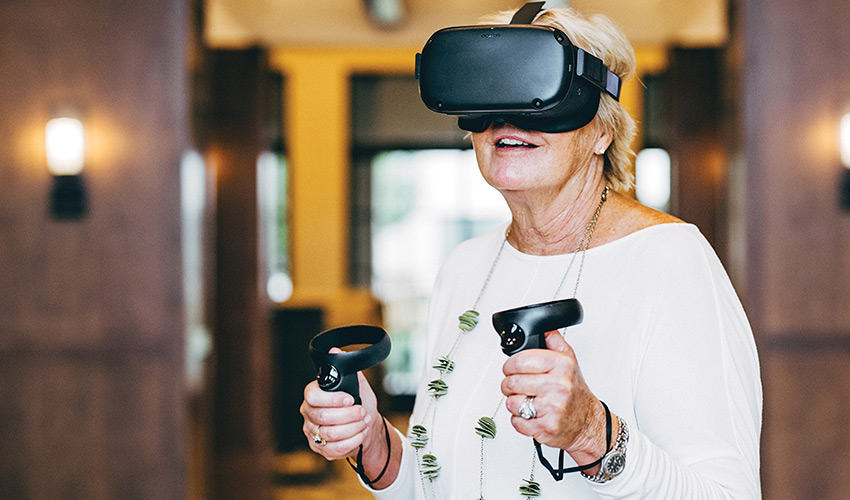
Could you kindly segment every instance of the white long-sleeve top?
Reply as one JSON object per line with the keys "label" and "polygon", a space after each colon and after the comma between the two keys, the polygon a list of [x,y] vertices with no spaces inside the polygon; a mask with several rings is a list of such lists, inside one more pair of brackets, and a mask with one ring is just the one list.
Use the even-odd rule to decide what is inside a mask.
{"label": "white long-sleeve top", "polygon": [[[538,461],[534,466],[534,479],[541,484],[541,500],[619,498],[665,500],[729,498],[739,500],[760,498],[759,457],[762,399],[758,361],[753,336],[741,304],[717,256],[695,225],[677,223],[656,225],[587,251],[576,296],[584,307],[583,323],[567,328],[565,337],[576,353],[580,368],[591,391],[630,426],[625,472],[605,484],[595,484],[575,473],[556,483]],[[502,366],[506,360],[491,321],[493,312],[552,300],[573,255],[541,256],[526,255],[506,244],[479,303],[480,322],[474,330],[463,335],[455,355],[456,369],[444,377],[449,386],[448,394],[436,400],[436,417],[422,420],[431,399],[426,384],[440,375],[430,366],[450,349],[458,334],[458,316],[474,305],[504,236],[504,227],[463,243],[450,255],[439,276],[431,302],[426,362],[410,423],[426,425],[432,438],[425,452],[435,454],[442,468],[434,482],[420,480],[415,451],[405,437],[400,475],[388,489],[374,492],[376,499],[418,499],[429,498],[472,500],[479,498],[481,439],[473,430],[481,416],[495,416],[498,434],[484,445],[484,499],[523,499],[517,489],[531,474],[534,451],[532,439],[515,432],[501,397]],[[572,297],[582,257],[579,253],[558,298]],[[558,450],[543,447],[546,458],[557,466]],[[567,454],[566,465],[575,465]]]}

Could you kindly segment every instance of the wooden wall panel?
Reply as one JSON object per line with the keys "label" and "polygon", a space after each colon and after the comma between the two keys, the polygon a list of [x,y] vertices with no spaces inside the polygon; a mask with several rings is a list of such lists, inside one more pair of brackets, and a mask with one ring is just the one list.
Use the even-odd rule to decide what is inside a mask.
{"label": "wooden wall panel", "polygon": [[849,414],[847,402],[850,385],[850,213],[839,209],[838,183],[840,168],[837,139],[839,118],[850,106],[850,6],[845,0],[800,2],[792,0],[743,0],[739,8],[744,55],[738,70],[742,80],[743,161],[747,174],[742,217],[745,223],[746,306],[754,327],[762,361],[765,395],[762,464],[765,499],[838,499],[847,498],[848,476],[836,471],[836,465],[850,461],[850,440],[844,431]]}
{"label": "wooden wall panel", "polygon": [[673,214],[697,226],[715,248],[721,259],[725,258],[725,238],[724,187],[726,180],[726,154],[723,135],[721,131],[722,124],[728,117],[723,105],[722,92],[721,50],[712,48],[700,49],[677,48],[671,51],[670,61],[666,74],[666,84],[667,142],[661,145],[668,148],[673,162]]}
{"label": "wooden wall panel", "polygon": [[850,406],[846,405],[850,397],[850,351],[843,349],[820,349],[813,351],[775,351],[765,358],[763,373],[768,382],[765,386],[765,415],[768,420],[763,437],[765,445],[762,460],[764,464],[764,498],[772,500],[833,499],[847,498],[847,492],[850,488],[850,475],[836,472],[835,465],[843,463],[850,457],[850,439],[845,431],[847,423],[850,419]]}
{"label": "wooden wall panel", "polygon": [[837,140],[839,116],[850,108],[850,35],[850,4],[837,0],[804,4],[791,0],[749,0],[743,9],[746,35],[746,61],[743,69],[745,144],[749,176],[747,214],[751,265],[748,280],[753,291],[752,310],[764,336],[794,331],[806,331],[816,334],[850,333],[850,280],[850,213],[841,211],[838,205],[838,175],[840,167]]}
{"label": "wooden wall panel", "polygon": [[[186,145],[186,11],[182,0],[123,2],[44,0],[0,2],[0,382],[0,499],[176,499],[185,497],[183,338],[180,235],[179,160]],[[56,221],[48,215],[48,196],[52,181],[46,169],[43,141],[45,123],[60,107],[74,107],[85,121],[87,145],[85,178],[89,199],[89,213],[79,221]]]}
{"label": "wooden wall panel", "polygon": [[261,309],[269,303],[261,301],[257,190],[257,160],[266,147],[264,143],[264,109],[268,66],[266,53],[260,49],[210,51],[206,54],[207,76],[212,106],[204,131],[206,154],[215,170],[216,192],[214,334],[214,368],[212,392],[211,452],[212,456],[211,498],[224,500],[248,498],[261,500],[271,496],[270,470],[272,454],[271,421],[271,344],[268,314]]}
{"label": "wooden wall panel", "polygon": [[0,379],[15,383],[0,385],[0,424],[3,436],[3,451],[0,455],[0,499],[135,499],[178,498],[184,484],[181,476],[182,450],[178,445],[183,435],[181,414],[182,392],[171,360],[145,357],[83,356],[38,356],[4,359],[0,366]]}

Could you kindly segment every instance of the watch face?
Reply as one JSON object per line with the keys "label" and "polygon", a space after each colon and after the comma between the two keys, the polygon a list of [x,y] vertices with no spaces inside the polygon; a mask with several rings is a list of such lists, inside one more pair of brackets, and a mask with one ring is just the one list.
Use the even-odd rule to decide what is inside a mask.
{"label": "watch face", "polygon": [[338,369],[334,366],[330,364],[324,364],[319,370],[317,377],[318,382],[320,387],[325,390],[330,390],[336,387],[340,380],[340,375]]}
{"label": "watch face", "polygon": [[613,451],[606,456],[602,464],[602,469],[605,474],[613,477],[621,473],[625,466],[625,454],[619,451]]}

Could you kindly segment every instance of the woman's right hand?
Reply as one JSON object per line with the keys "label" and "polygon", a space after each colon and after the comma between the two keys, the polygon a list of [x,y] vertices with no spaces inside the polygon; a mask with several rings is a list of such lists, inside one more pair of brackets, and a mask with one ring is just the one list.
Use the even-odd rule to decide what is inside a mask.
{"label": "woman's right hand", "polygon": [[392,484],[397,476],[401,462],[402,442],[395,428],[383,419],[377,409],[377,399],[372,389],[362,372],[358,372],[359,390],[362,404],[356,406],[352,396],[344,392],[327,392],[321,389],[315,380],[307,385],[304,392],[304,400],[300,408],[304,421],[303,430],[312,450],[330,460],[346,458],[357,458],[362,446],[362,460],[365,474],[373,480],[381,478],[370,486],[378,491]]}
{"label": "woman's right hand", "polygon": [[[380,422],[375,395],[362,373],[358,371],[358,375],[362,405],[355,405],[353,396],[343,392],[326,392],[319,387],[316,380],[306,386],[300,411],[304,419],[303,431],[309,442],[312,450],[330,460],[334,460],[349,457],[356,457],[361,445],[370,445],[370,438],[378,437],[383,440],[383,426]],[[373,436],[371,423],[378,419],[380,436]],[[317,436],[324,440],[317,443]]]}

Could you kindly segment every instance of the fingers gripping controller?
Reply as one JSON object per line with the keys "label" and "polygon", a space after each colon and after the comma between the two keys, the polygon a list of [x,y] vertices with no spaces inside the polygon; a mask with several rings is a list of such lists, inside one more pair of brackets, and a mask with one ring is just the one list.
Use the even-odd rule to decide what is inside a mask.
{"label": "fingers gripping controller", "polygon": [[[583,310],[579,301],[575,297],[525,306],[494,313],[492,317],[493,324],[501,339],[501,346],[504,353],[510,356],[527,349],[546,349],[545,333],[551,331],[572,326],[581,322],[583,318]],[[564,468],[565,453],[563,449],[559,450],[559,462],[557,468],[553,467],[543,454],[541,444],[534,438],[535,447],[541,463],[550,473],[555,481],[561,481],[566,473],[586,470],[598,464],[601,460],[591,464],[570,468]],[[533,405],[533,397],[528,396],[520,409],[520,416],[528,420],[536,417],[537,413]],[[610,414],[605,406],[609,429],[608,436],[610,448]]]}

